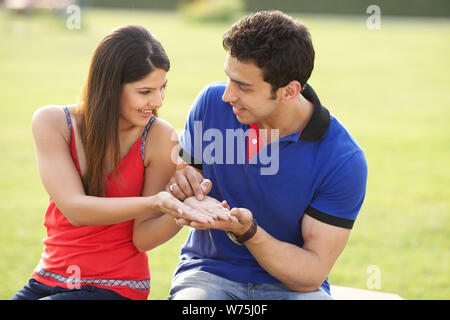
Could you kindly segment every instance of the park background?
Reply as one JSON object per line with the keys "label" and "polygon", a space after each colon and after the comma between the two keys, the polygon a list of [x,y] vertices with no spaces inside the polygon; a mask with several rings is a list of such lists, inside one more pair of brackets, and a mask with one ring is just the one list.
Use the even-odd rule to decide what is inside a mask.
{"label": "park background", "polygon": [[[42,185],[36,166],[30,122],[34,111],[41,106],[52,104],[63,105],[77,102],[87,73],[91,56],[99,40],[113,28],[127,23],[140,24],[152,31],[162,43],[171,60],[171,70],[168,74],[169,83],[161,115],[177,129],[182,129],[191,104],[199,90],[211,82],[226,79],[223,69],[225,53],[221,45],[221,37],[231,24],[246,13],[264,9],[282,9],[305,23],[311,32],[316,54],[315,68],[309,82],[319,95],[323,104],[346,126],[366,153],[369,171],[366,199],[351,234],[348,244],[329,276],[330,284],[395,293],[407,299],[449,299],[450,205],[450,130],[447,124],[450,118],[450,4],[447,0],[419,1],[287,1],[237,1],[206,0],[202,1],[91,1],[80,2],[80,27],[70,19],[74,11],[44,9],[11,11],[0,1],[0,293],[0,299],[8,299],[27,282],[32,271],[39,262],[45,230],[42,222],[49,197]],[[148,253],[152,278],[150,299],[166,299],[169,290],[171,278],[178,259],[179,250],[187,235],[189,228],[184,228],[176,237]],[[367,7],[377,4],[381,13],[380,28],[374,30]]]}

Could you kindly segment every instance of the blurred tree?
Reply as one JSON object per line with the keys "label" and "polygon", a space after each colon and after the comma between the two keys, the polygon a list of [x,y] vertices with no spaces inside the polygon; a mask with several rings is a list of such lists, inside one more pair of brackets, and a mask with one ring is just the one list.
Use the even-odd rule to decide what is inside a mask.
{"label": "blurred tree", "polygon": [[242,0],[195,0],[191,1],[186,1],[180,4],[179,7],[180,11],[185,19],[189,21],[202,22],[234,22],[242,11],[244,6]]}
{"label": "blurred tree", "polygon": [[380,7],[382,15],[407,16],[429,16],[450,17],[450,0],[398,0],[394,1],[390,0],[339,0],[341,1],[330,0],[244,0],[245,6],[245,10],[249,11],[253,11],[277,9],[287,12],[300,13],[346,14],[365,14],[367,8],[371,5],[376,5]]}

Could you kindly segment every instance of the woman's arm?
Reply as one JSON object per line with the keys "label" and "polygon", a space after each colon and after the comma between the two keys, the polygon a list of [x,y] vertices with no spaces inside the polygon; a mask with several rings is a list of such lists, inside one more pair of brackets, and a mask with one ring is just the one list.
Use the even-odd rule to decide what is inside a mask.
{"label": "woman's arm", "polygon": [[[167,123],[164,120],[157,118],[151,127],[147,136],[145,151],[145,158],[148,163],[145,170],[145,179],[143,191],[143,196],[151,196],[164,190],[170,179],[174,175],[176,168],[176,164],[171,158],[172,151],[177,150],[178,139],[174,129]],[[172,216],[160,213],[156,218],[154,214],[150,213],[137,218],[134,223],[133,241],[138,250],[143,251],[147,251],[152,249],[165,242],[171,238],[182,228],[176,224]]]}
{"label": "woman's arm", "polygon": [[[148,197],[112,198],[93,197],[86,195],[79,175],[72,159],[70,151],[70,134],[64,112],[60,106],[51,106],[39,109],[33,116],[32,128],[35,144],[36,155],[39,172],[44,186],[50,196],[69,222],[76,226],[81,225],[104,225],[118,223],[139,217],[143,215],[150,216],[158,216],[163,212],[168,213],[175,217],[180,216],[193,216],[203,221],[208,219],[201,219],[200,215],[165,191]],[[184,214],[178,212],[179,207],[183,210]]]}

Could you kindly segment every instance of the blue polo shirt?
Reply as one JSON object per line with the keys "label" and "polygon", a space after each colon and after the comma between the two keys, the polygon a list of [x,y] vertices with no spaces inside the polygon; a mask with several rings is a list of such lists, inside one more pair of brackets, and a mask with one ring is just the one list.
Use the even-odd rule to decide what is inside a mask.
{"label": "blue polo shirt", "polygon": [[[215,82],[202,90],[194,101],[187,120],[184,133],[180,137],[180,154],[185,161],[202,170],[204,177],[212,180],[212,190],[208,195],[220,201],[226,200],[231,207],[242,207],[250,210],[261,228],[277,239],[303,247],[301,223],[304,213],[327,224],[351,229],[363,202],[366,188],[367,168],[364,153],[341,123],[322,106],[314,90],[307,85],[302,95],[314,104],[313,115],[304,130],[284,137],[256,151],[254,145],[258,143],[258,132],[254,131],[255,127],[240,123],[232,111],[232,107],[221,99],[227,83]],[[192,229],[182,249],[175,275],[193,269],[203,270],[234,281],[259,284],[280,282],[263,269],[245,246],[238,246],[229,239],[223,230],[198,230]],[[329,287],[327,279],[322,286],[329,293]]]}

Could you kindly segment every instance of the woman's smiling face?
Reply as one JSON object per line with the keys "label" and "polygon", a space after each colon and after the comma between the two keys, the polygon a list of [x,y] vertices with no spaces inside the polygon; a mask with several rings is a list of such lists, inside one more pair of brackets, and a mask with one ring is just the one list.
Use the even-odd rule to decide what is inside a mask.
{"label": "woman's smiling face", "polygon": [[161,107],[165,96],[165,89],[167,82],[166,71],[162,69],[157,68],[143,78],[137,81],[123,84],[122,89],[120,105],[120,109],[119,126],[138,126],[142,127],[146,125],[152,114],[153,110]]}

